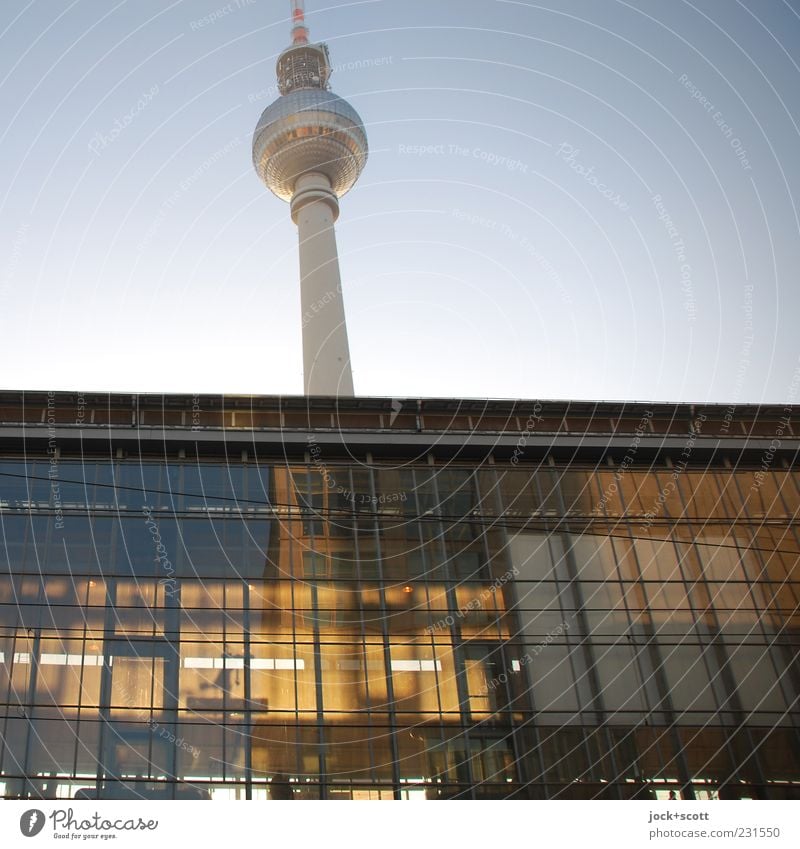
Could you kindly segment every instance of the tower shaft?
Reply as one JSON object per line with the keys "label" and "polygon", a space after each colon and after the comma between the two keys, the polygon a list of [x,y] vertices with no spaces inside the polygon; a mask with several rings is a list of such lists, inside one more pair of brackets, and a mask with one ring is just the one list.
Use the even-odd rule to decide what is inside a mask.
{"label": "tower shaft", "polygon": [[339,211],[338,200],[331,188],[330,180],[323,174],[313,171],[298,178],[291,206],[292,217],[298,228],[300,265],[304,375],[304,391],[306,395],[323,395],[354,396],[354,391],[337,248],[334,226]]}

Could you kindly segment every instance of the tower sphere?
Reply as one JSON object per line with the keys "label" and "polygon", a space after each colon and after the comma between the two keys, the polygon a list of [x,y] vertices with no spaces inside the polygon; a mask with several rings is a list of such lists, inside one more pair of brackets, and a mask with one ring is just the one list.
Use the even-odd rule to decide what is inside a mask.
{"label": "tower sphere", "polygon": [[287,201],[291,201],[297,179],[304,174],[314,172],[326,175],[336,196],[340,197],[353,187],[364,167],[368,154],[368,143],[362,120],[354,108],[345,100],[323,88],[309,87],[295,90],[281,96],[264,111],[256,127],[253,140],[253,162],[259,177],[274,194]]}

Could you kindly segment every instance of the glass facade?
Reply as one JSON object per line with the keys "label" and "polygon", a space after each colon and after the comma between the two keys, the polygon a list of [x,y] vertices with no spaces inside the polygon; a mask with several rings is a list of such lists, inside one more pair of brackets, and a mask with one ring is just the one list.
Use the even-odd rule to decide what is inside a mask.
{"label": "glass facade", "polygon": [[207,798],[220,799],[669,798],[797,798],[800,794],[800,539],[796,522],[800,500],[800,471],[656,465],[644,468],[496,462],[324,462],[313,445],[303,462],[201,459],[0,458],[0,791],[8,798]]}

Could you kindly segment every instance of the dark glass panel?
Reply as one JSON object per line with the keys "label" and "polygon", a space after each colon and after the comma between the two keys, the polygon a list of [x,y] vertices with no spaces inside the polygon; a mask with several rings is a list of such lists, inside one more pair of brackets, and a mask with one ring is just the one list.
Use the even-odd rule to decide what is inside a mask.
{"label": "dark glass panel", "polygon": [[177,529],[177,524],[169,514],[154,514],[125,517],[116,528],[113,538],[115,542],[109,571],[113,574],[137,576],[143,578],[157,578],[170,579],[175,575],[180,565]]}
{"label": "dark glass panel", "polygon": [[706,520],[717,518],[725,518],[726,513],[723,498],[717,482],[717,475],[712,471],[697,472],[687,471],[681,475],[678,482],[685,501],[685,508],[684,515],[695,519]]}
{"label": "dark glass panel", "polygon": [[573,534],[568,537],[571,553],[575,560],[576,576],[581,582],[590,581],[603,581],[616,578],[616,564],[613,547],[609,539],[590,534],[578,535]]}
{"label": "dark glass panel", "polygon": [[180,468],[176,465],[167,465],[163,463],[128,461],[116,464],[118,479],[117,500],[120,505],[138,511],[148,506],[154,509],[161,508],[179,509],[181,492]]}
{"label": "dark glass panel", "polygon": [[330,781],[337,782],[344,780],[369,784],[376,781],[391,781],[393,774],[393,762],[390,730],[386,728],[373,728],[365,725],[349,727],[332,727],[326,730],[326,766],[327,776]]}
{"label": "dark glass panel", "polygon": [[[625,511],[620,496],[620,487],[619,482],[628,472],[626,467],[613,471],[596,470],[592,474],[593,483],[592,488],[592,510],[595,515],[621,516]],[[599,488],[599,495],[596,493]]]}
{"label": "dark glass panel", "polygon": [[631,645],[624,643],[615,645],[596,645],[594,649],[594,662],[603,706],[608,713],[610,722],[625,724],[634,724],[645,718],[648,713],[648,702],[636,660],[636,655]]}
{"label": "dark glass panel", "polygon": [[717,707],[704,656],[704,651],[700,646],[684,644],[672,645],[665,644],[661,648],[664,670],[669,684],[670,696],[675,710],[678,714],[677,720],[684,724],[696,723],[702,714],[705,721],[705,714],[715,711]]}
{"label": "dark glass panel", "polygon": [[767,781],[790,781],[797,782],[800,771],[800,740],[796,729],[786,728],[773,728],[771,729],[759,729],[752,732],[758,744],[758,756]]}
{"label": "dark glass panel", "polygon": [[36,664],[36,704],[57,706],[68,715],[75,715],[79,705],[90,708],[99,706],[101,676],[103,665],[103,653],[99,645],[89,645],[78,639],[42,639],[39,643],[39,652]]}
{"label": "dark glass panel", "polygon": [[[540,500],[530,474],[511,470],[498,470],[497,475],[498,482],[497,487],[505,514],[512,517],[520,516],[525,517],[529,516],[540,509]],[[482,476],[481,487],[484,497],[488,501],[487,494],[490,490],[489,481],[485,482]],[[489,477],[492,473],[485,472],[481,474]]]}
{"label": "dark glass panel", "polygon": [[564,470],[561,475],[559,481],[566,514],[591,515],[596,502],[595,485],[593,478],[588,472],[573,470]]}
{"label": "dark glass panel", "polygon": [[[39,552],[42,571],[81,574],[95,574],[103,566],[102,562],[98,562],[101,551],[104,555],[108,549],[101,543],[100,552],[93,545],[93,519],[88,516],[63,516],[63,528],[59,528],[54,523],[50,534],[39,538],[38,543],[42,546]],[[108,530],[108,525],[103,525],[104,529]],[[42,543],[47,540],[46,548]]]}
{"label": "dark glass panel", "polygon": [[6,795],[12,798],[15,796],[20,797],[23,791],[23,779],[26,774],[26,747],[30,730],[30,718],[20,716],[20,712],[15,708],[14,712],[3,718],[3,734],[0,740],[0,766],[6,786]]}
{"label": "dark glass panel", "polygon": [[540,754],[546,780],[566,783],[577,780],[586,780],[592,771],[582,729],[555,729],[541,728],[540,733]]}
{"label": "dark glass panel", "polygon": [[72,720],[60,720],[36,719],[31,721],[31,746],[26,770],[29,776],[37,776],[30,781],[32,793],[41,792],[44,798],[56,798],[57,786],[64,782],[56,780],[56,776],[69,776],[73,774],[76,751],[77,723]]}
{"label": "dark glass panel", "polygon": [[735,772],[730,756],[728,735],[725,729],[708,727],[704,728],[687,728],[678,729],[681,746],[690,776],[693,781],[724,783],[734,778]]}
{"label": "dark glass panel", "polygon": [[737,698],[744,711],[771,711],[782,715],[769,720],[770,724],[781,724],[788,721],[787,711],[791,706],[787,705],[782,692],[775,666],[776,654],[771,653],[767,646],[758,646],[737,644],[731,640],[726,640],[728,660],[728,670],[733,680]]}

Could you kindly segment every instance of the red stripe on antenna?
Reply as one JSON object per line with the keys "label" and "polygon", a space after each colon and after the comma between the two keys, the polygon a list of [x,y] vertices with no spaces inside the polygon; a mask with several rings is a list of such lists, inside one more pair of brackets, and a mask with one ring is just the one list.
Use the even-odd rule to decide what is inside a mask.
{"label": "red stripe on antenna", "polygon": [[308,44],[308,30],[305,25],[304,6],[304,0],[291,0],[293,25],[292,32],[292,40],[294,44]]}

